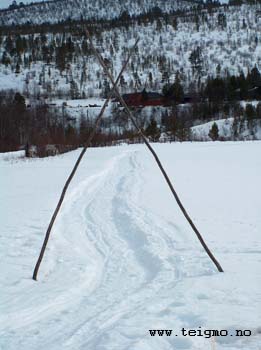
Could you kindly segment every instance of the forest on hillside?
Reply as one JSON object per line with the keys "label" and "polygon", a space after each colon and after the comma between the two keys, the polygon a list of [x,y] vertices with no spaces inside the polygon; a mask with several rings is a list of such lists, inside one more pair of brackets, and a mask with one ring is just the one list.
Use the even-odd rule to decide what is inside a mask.
{"label": "forest on hillside", "polygon": [[[190,128],[201,123],[226,118],[236,118],[235,125],[245,125],[233,127],[232,139],[241,139],[240,129],[249,128],[249,138],[256,138],[255,133],[250,129],[258,127],[260,118],[261,80],[261,19],[259,3],[251,4],[235,3],[223,6],[213,3],[200,8],[167,13],[159,8],[153,8],[146,13],[131,15],[125,12],[115,19],[85,21],[81,20],[68,20],[58,23],[25,24],[14,26],[2,26],[0,30],[0,82],[2,91],[0,96],[1,120],[1,148],[12,149],[22,146],[26,143],[64,143],[80,145],[92,127],[94,120],[87,115],[84,108],[75,120],[66,108],[50,108],[51,101],[96,98],[106,98],[111,88],[108,78],[104,75],[90,47],[84,28],[88,24],[94,43],[108,64],[113,75],[117,75],[128,54],[130,48],[138,36],[140,41],[130,62],[120,80],[119,89],[122,94],[133,92],[154,91],[166,96],[171,102],[169,108],[152,108],[136,111],[136,117],[139,124],[153,140],[158,140],[163,132],[173,139],[184,140],[191,138]],[[102,123],[96,139],[102,142],[136,137],[135,132],[118,105],[114,104],[109,116]],[[17,98],[24,101],[21,114],[17,113]],[[249,103],[242,105],[242,100]]]}

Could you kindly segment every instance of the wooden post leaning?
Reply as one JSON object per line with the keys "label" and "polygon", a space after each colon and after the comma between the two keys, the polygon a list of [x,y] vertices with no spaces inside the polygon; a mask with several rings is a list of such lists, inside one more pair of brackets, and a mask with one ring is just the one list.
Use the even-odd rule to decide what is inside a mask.
{"label": "wooden post leaning", "polygon": [[133,46],[130,51],[128,55],[127,59],[122,68],[116,80],[113,84],[113,86],[99,114],[94,123],[94,127],[87,140],[82,151],[79,156],[66,182],[64,186],[57,205],[53,214],[47,230],[43,244],[36,264],[34,270],[32,279],[36,281],[39,269],[45,252],[52,228],[60,209],[64,199],[65,195],[70,183],[72,180],[88,147],[89,147],[102,118],[109,101],[114,94],[114,90],[117,86],[123,73],[126,68],[133,53],[138,43],[139,39],[138,39]]}
{"label": "wooden post leaning", "polygon": [[220,264],[215,257],[208,247],[204,240],[202,236],[196,227],[194,223],[185,209],[177,193],[174,188],[170,179],[160,161],[159,158],[140,128],[136,122],[134,117],[131,111],[126,103],[122,97],[117,86],[115,86],[113,77],[101,56],[94,46],[90,33],[86,31],[91,46],[93,51],[105,73],[113,85],[114,90],[120,102],[124,108],[130,119],[137,131],[152,154],[166,181],[180,209],[190,225],[204,249],[216,267],[219,272],[224,272]]}

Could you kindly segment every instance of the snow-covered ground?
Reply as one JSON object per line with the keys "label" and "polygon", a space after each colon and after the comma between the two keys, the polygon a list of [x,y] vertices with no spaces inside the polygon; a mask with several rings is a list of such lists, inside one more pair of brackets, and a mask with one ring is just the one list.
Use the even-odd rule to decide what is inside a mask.
{"label": "snow-covered ground", "polygon": [[[69,116],[76,119],[79,122],[81,116],[87,117],[91,119],[96,119],[100,111],[106,100],[101,98],[87,98],[89,99],[69,100],[58,100],[50,101],[46,100],[46,102],[49,106],[49,108],[56,108],[54,109],[60,108],[60,113],[62,113],[62,109],[64,105],[64,109]],[[105,110],[104,117],[111,115],[112,105],[111,100]]]}
{"label": "snow-covered ground", "polygon": [[[63,184],[80,150],[52,158],[25,160],[17,156],[0,157],[1,205],[0,255],[1,259],[0,290],[0,350],[44,350],[48,349],[123,350],[211,349],[211,341],[205,337],[181,336],[181,329],[222,329],[234,334],[235,329],[252,330],[252,337],[217,337],[216,350],[259,350],[261,342],[260,292],[261,278],[261,244],[260,239],[261,221],[260,210],[261,142],[156,144],[156,148],[185,206],[225,270],[224,274],[219,274],[202,249],[169,192],[152,158],[143,145],[89,149],[71,186],[51,236],[47,252],[40,270],[38,283],[30,279],[47,226]],[[173,329],[173,336],[149,336],[151,329]]]}
{"label": "snow-covered ground", "polygon": [[[225,141],[233,139],[232,140],[236,139],[243,140],[261,140],[261,120],[255,119],[257,120],[251,121],[251,126],[246,119],[239,119],[241,118],[235,119],[231,117],[229,118],[212,121],[195,126],[191,128],[191,136],[193,140],[198,141],[211,141],[209,133],[215,122],[218,127],[219,138]],[[237,136],[235,136],[235,130],[237,130]]]}
{"label": "snow-covered ground", "polygon": [[191,126],[192,137],[194,140],[201,141],[199,140],[207,141],[211,141],[211,139],[209,135],[209,133],[214,123],[218,126],[219,134],[219,136],[225,138],[223,139],[228,139],[232,137],[233,133],[233,126],[234,118],[228,118],[226,119],[222,119],[205,123],[192,127]]}

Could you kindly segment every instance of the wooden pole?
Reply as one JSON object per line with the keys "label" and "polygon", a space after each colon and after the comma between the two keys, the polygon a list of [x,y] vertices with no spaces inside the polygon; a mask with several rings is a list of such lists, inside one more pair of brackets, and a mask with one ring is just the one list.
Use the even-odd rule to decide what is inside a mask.
{"label": "wooden pole", "polygon": [[113,77],[108,69],[101,56],[94,46],[92,39],[88,31],[85,31],[89,39],[91,47],[94,53],[103,69],[105,74],[107,75],[114,87],[114,91],[129,117],[131,121],[147,147],[152,154],[166,181],[180,209],[192,228],[201,244],[208,255],[216,267],[219,272],[224,272],[221,266],[208,247],[203,238],[185,209],[168,176],[158,157],[156,153],[141,130],[136,122],[134,117],[131,111],[126,103],[122,97],[117,86],[115,86]]}
{"label": "wooden pole", "polygon": [[113,88],[111,89],[110,93],[103,106],[95,122],[94,127],[85,144],[83,149],[78,158],[64,186],[57,205],[53,214],[47,230],[43,244],[36,264],[34,270],[32,279],[36,281],[39,269],[45,252],[52,228],[60,209],[64,199],[65,195],[70,183],[72,180],[88,147],[89,147],[93,138],[102,118],[109,101],[114,94],[114,90],[117,86],[123,73],[126,68],[131,56],[135,49],[138,43],[139,39],[138,39],[130,51],[126,61],[123,66],[116,80],[113,84]]}

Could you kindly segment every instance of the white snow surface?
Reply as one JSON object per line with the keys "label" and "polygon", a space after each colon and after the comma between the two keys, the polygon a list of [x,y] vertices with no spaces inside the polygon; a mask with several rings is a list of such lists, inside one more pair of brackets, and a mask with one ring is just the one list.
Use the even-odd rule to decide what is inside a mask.
{"label": "white snow surface", "polygon": [[[210,338],[182,336],[180,329],[227,329],[233,336],[235,329],[252,330],[251,337],[216,337],[216,350],[259,350],[261,342],[260,318],[261,246],[260,238],[261,222],[260,210],[261,142],[194,143],[154,144],[185,206],[226,272],[218,273],[187,224],[151,156],[143,145],[121,146],[88,150],[66,196],[64,204],[53,229],[37,282],[30,279],[51,216],[66,178],[81,150],[55,157],[26,160],[18,156],[0,156],[0,214],[1,218],[0,249],[1,268],[0,281],[0,350],[49,350],[71,349],[98,350],[211,349]],[[149,329],[172,329],[177,336],[150,337]]]}
{"label": "white snow surface", "polygon": [[[101,98],[87,98],[89,99],[66,100],[59,100],[59,99],[51,101],[45,100],[50,109],[52,107],[56,109],[60,107],[60,113],[61,113],[63,105],[66,112],[70,117],[75,118],[79,122],[81,116],[87,117],[91,119],[96,119],[100,112],[101,108],[104,104],[106,100]],[[104,113],[104,117],[108,117],[111,113],[112,109],[112,105],[111,101],[109,101],[106,108]]]}
{"label": "white snow surface", "polygon": [[[234,131],[233,131],[235,119],[232,117],[224,119],[216,120],[201,124],[191,127],[191,135],[193,140],[198,141],[211,141],[209,133],[215,122],[218,127],[219,133],[219,137],[225,140],[229,140],[233,139],[234,135]],[[237,129],[239,129],[238,136],[241,140],[261,140],[261,123],[258,119],[253,122],[251,130],[250,129],[247,120],[238,119],[237,122],[240,126],[240,128],[238,124]]]}
{"label": "white snow surface", "polygon": [[214,123],[216,123],[218,127],[219,131],[219,136],[220,136],[226,139],[232,136],[232,128],[234,120],[234,118],[230,117],[232,118],[223,119],[212,121],[205,123],[192,127],[191,128],[193,140],[194,139],[196,140],[211,141],[211,138],[209,137],[209,133]]}

